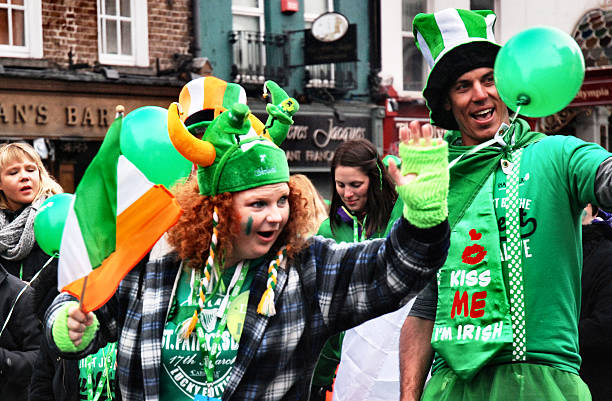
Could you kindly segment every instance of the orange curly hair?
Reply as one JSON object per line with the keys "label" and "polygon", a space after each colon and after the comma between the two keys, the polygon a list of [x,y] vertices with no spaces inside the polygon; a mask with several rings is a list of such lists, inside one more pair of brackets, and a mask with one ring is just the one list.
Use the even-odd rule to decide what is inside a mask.
{"label": "orange curly hair", "polygon": [[[203,267],[208,257],[213,226],[212,215],[213,208],[217,206],[219,221],[217,228],[218,235],[217,250],[217,258],[225,254],[231,254],[234,249],[233,245],[238,235],[240,228],[240,218],[234,215],[233,206],[233,197],[231,193],[223,193],[212,197],[200,195],[197,180],[191,179],[185,183],[176,185],[173,190],[177,200],[184,212],[175,226],[168,231],[168,241],[174,248],[189,267],[196,268]],[[308,213],[306,209],[307,201],[294,183],[290,179],[289,186],[290,192],[289,197],[290,213],[289,220],[269,252],[272,256],[283,246],[287,246],[287,257],[292,258],[307,245],[307,239],[304,230],[308,225]]]}

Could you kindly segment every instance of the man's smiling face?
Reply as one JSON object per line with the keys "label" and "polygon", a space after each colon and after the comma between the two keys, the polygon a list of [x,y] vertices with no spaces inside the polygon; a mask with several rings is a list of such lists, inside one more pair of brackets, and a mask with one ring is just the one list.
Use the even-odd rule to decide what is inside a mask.
{"label": "man's smiling face", "polygon": [[472,146],[486,141],[494,136],[503,122],[508,123],[509,119],[507,107],[500,98],[495,86],[493,73],[493,69],[488,67],[482,67],[467,72],[460,76],[449,89],[448,100],[445,106],[445,110],[451,110],[462,134],[463,145]]}

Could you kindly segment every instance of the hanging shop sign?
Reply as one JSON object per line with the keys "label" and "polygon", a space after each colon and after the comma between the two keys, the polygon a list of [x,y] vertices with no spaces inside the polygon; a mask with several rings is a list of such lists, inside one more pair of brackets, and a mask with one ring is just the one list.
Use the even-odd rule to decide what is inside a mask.
{"label": "hanging shop sign", "polygon": [[357,24],[349,24],[345,17],[340,14],[334,13],[327,13],[318,18],[313,24],[312,29],[305,30],[304,53],[304,61],[305,65],[325,64],[341,62],[345,62],[358,61],[357,54]]}
{"label": "hanging shop sign", "polygon": [[586,71],[584,81],[579,91],[574,99],[570,104],[569,107],[604,105],[612,104],[612,68],[598,68],[596,69],[589,69]]}
{"label": "hanging shop sign", "polygon": [[[341,144],[349,140],[362,138],[373,141],[371,124],[372,118],[367,115],[344,116],[344,121],[340,122],[332,115],[306,114],[301,111],[293,117],[294,123],[290,128],[286,139],[281,146],[285,151],[290,166],[293,170],[328,171],[330,163],[335,153],[335,149]],[[260,115],[256,113],[261,120],[267,115]]]}
{"label": "hanging shop sign", "polygon": [[321,14],[312,24],[311,31],[313,37],[317,40],[323,42],[333,42],[342,38],[349,28],[349,23],[347,18],[343,14],[332,12]]}

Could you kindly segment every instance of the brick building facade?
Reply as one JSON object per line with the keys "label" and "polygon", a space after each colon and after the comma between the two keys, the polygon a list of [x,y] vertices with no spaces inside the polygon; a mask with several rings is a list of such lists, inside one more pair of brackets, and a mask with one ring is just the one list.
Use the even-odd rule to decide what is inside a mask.
{"label": "brick building facade", "polygon": [[183,84],[204,71],[193,67],[192,0],[147,1],[127,0],[44,0],[40,2],[26,0],[22,2],[12,1],[0,5],[8,16],[7,24],[0,20],[0,141],[24,140],[38,144],[49,151],[45,163],[68,192],[73,191],[90,160],[96,152],[114,116],[116,105],[124,105],[126,113],[136,108],[149,105],[165,107],[177,98]]}
{"label": "brick building facade", "polygon": [[[91,66],[98,64],[98,48],[97,5],[95,0],[68,0],[60,2],[49,0],[43,0],[42,7],[44,58],[52,66],[58,68],[68,68],[70,64],[68,52],[72,52],[72,64],[87,64]],[[161,70],[166,70],[175,67],[174,54],[189,54],[192,38],[192,25],[190,5],[191,0],[157,1],[147,0],[149,43],[149,61],[150,67],[143,67],[132,72],[146,74],[149,69],[152,74],[158,59]]]}
{"label": "brick building facade", "polygon": [[[382,151],[382,119],[384,112],[370,96],[377,92],[378,48],[377,36],[378,0],[352,0],[301,0],[297,12],[284,12],[281,3],[262,0],[239,1],[211,0],[7,0],[0,3],[0,141],[25,140],[44,144],[50,151],[45,163],[69,193],[73,190],[100,144],[115,114],[115,107],[122,103],[127,113],[141,106],[167,106],[178,97],[181,87],[191,79],[214,71],[216,77],[241,84],[246,90],[252,112],[266,120],[265,102],[261,97],[264,80],[276,81],[302,104],[292,134],[283,145],[290,155],[290,171],[306,173],[325,194],[329,189],[329,162],[337,146],[349,137],[346,132],[360,132]],[[318,18],[330,14],[338,21],[344,21],[348,34],[336,43],[315,42],[307,33]],[[318,142],[315,137],[329,139]]]}

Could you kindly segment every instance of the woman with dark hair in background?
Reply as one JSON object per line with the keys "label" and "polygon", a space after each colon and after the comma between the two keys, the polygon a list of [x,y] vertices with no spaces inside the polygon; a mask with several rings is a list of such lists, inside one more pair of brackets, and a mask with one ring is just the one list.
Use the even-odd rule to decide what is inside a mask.
{"label": "woman with dark hair in background", "polygon": [[323,222],[318,234],[334,239],[338,242],[358,242],[364,239],[373,238],[379,238],[385,235],[390,221],[395,221],[401,214],[401,204],[394,209],[397,197],[394,185],[372,143],[364,139],[358,139],[345,142],[337,149],[331,164],[332,194],[330,209],[330,218]]}
{"label": "woman with dark hair in background", "polygon": [[[337,148],[331,163],[332,195],[330,210],[330,217],[321,224],[318,234],[333,239],[337,242],[360,242],[367,239],[384,237],[397,219],[401,216],[403,204],[399,201],[395,187],[373,144],[365,139],[358,139],[345,142]],[[339,362],[344,334],[344,332],[329,339],[320,356],[313,378],[311,401],[324,399],[326,391],[330,391]]]}

